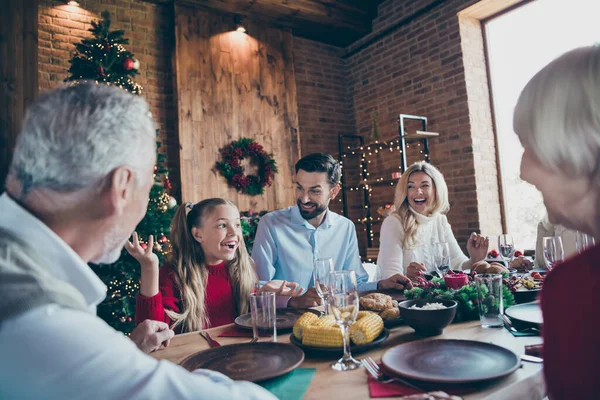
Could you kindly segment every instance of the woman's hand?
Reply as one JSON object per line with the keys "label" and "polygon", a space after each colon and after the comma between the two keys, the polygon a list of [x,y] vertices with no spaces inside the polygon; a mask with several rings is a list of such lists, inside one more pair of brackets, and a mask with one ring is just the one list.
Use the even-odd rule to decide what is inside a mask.
{"label": "woman's hand", "polygon": [[280,296],[284,296],[295,297],[300,295],[303,290],[298,283],[294,282],[290,282],[283,280],[271,280],[261,287],[258,291],[258,293],[267,292],[273,292]]}
{"label": "woman's hand", "polygon": [[472,233],[468,240],[467,245],[467,251],[470,258],[471,264],[485,259],[488,253],[489,245],[489,238],[480,235],[476,233]]}
{"label": "woman's hand", "polygon": [[515,269],[519,271],[528,271],[532,269],[533,268],[533,264],[526,258],[522,256],[516,258],[509,263],[509,267]]}
{"label": "woman's hand", "polygon": [[125,248],[129,254],[137,260],[140,264],[142,268],[142,271],[148,269],[154,269],[158,270],[159,264],[159,260],[157,255],[152,252],[154,242],[153,239],[153,235],[149,235],[148,242],[146,249],[141,247],[137,233],[138,232],[134,232],[132,241],[127,241],[125,244]]}
{"label": "woman's hand", "polygon": [[406,271],[406,275],[409,279],[414,281],[418,277],[422,276],[427,270],[427,269],[423,263],[412,262],[407,266]]}

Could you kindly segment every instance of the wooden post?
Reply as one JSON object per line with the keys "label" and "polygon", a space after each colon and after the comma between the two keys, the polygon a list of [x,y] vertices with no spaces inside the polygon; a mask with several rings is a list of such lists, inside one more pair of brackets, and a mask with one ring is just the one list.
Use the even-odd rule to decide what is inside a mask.
{"label": "wooden post", "polygon": [[38,93],[38,0],[4,0],[0,14],[0,193],[4,192],[4,184],[10,163],[15,142],[20,129],[26,107],[31,103]]}

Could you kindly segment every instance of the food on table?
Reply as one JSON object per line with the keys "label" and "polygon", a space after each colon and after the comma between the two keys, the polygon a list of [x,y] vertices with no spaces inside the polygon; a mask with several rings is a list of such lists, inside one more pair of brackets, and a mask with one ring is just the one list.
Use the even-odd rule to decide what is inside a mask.
{"label": "food on table", "polygon": [[[305,345],[309,345],[323,347],[343,347],[343,337],[341,329],[335,324],[335,320],[332,315],[325,316],[315,319],[311,317],[303,317],[309,313],[304,313],[296,322],[293,329],[293,335]],[[380,316],[375,313],[367,311],[359,311],[356,322],[350,327],[350,338],[354,344],[359,345],[372,342],[380,334],[383,329],[383,321]],[[333,319],[334,325],[330,325]]]}
{"label": "food on table", "polygon": [[524,291],[533,290],[537,290],[542,288],[542,282],[537,281],[530,276],[524,277],[513,276],[509,279],[504,281],[505,285],[508,286],[511,292]]}
{"label": "food on table", "polygon": [[529,275],[535,280],[544,280],[545,275],[541,275],[540,273],[536,271],[537,272],[533,272]]}
{"label": "food on table", "polygon": [[482,274],[489,268],[490,264],[485,261],[479,261],[477,262],[472,264],[471,267],[471,272],[473,273]]}
{"label": "food on table", "polygon": [[400,312],[397,306],[392,308],[384,310],[380,314],[381,318],[384,320],[389,320],[396,319],[400,317]]}
{"label": "food on table", "polygon": [[449,308],[444,305],[444,304],[437,302],[433,302],[431,303],[427,303],[420,307],[418,305],[414,304],[410,307],[409,308],[409,309],[428,310],[436,310]]}
{"label": "food on table", "polygon": [[450,269],[444,277],[444,282],[447,288],[457,290],[469,283],[468,275],[461,271],[455,273]]}
{"label": "food on table", "polygon": [[488,263],[485,261],[481,261],[474,263],[471,267],[471,272],[478,274],[496,274],[509,273],[508,269],[496,262]]}
{"label": "food on table", "polygon": [[391,296],[385,294],[379,293],[370,293],[360,298],[360,307],[365,310],[372,311],[380,312],[393,307],[392,300]]}
{"label": "food on table", "polygon": [[492,262],[485,272],[487,274],[496,274],[509,273],[509,270],[502,265],[498,263]]}
{"label": "food on table", "polygon": [[315,314],[310,312],[306,312],[297,320],[293,327],[293,332],[294,336],[300,340],[302,340],[303,336],[303,331],[305,327],[315,324],[320,318]]}

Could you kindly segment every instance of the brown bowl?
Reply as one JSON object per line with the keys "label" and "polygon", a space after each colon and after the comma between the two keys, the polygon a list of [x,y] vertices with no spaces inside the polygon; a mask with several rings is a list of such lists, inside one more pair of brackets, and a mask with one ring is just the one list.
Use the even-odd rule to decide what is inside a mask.
{"label": "brown bowl", "polygon": [[[424,336],[433,336],[440,335],[445,327],[449,325],[455,317],[457,309],[457,302],[452,300],[440,299],[413,299],[399,303],[400,315],[404,319],[405,323],[413,328],[417,334]],[[414,305],[421,307],[429,303],[441,303],[448,308],[435,310],[409,309]]]}

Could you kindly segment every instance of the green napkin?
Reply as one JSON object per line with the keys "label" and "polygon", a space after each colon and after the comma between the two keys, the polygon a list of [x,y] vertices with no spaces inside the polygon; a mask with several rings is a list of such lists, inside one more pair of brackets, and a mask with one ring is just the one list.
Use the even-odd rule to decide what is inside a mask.
{"label": "green napkin", "polygon": [[301,400],[309,386],[316,371],[316,368],[298,368],[293,371],[283,376],[259,383],[260,385],[274,394],[279,400]]}

